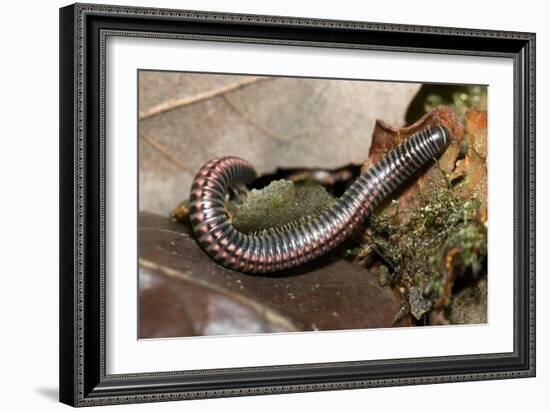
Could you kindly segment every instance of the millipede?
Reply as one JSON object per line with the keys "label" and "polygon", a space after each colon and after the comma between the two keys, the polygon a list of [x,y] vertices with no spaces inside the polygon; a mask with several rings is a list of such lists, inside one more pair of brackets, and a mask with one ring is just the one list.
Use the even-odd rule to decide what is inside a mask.
{"label": "millipede", "polygon": [[235,186],[250,183],[258,177],[253,167],[247,160],[236,157],[216,157],[201,167],[192,183],[190,197],[190,220],[197,242],[212,258],[225,267],[243,272],[258,274],[278,271],[301,265],[329,251],[344,241],[361,222],[388,196],[431,159],[435,159],[443,152],[450,140],[450,131],[441,125],[417,132],[360,175],[335,202],[314,216],[256,233],[243,233],[234,228],[226,212],[225,201],[230,189]]}

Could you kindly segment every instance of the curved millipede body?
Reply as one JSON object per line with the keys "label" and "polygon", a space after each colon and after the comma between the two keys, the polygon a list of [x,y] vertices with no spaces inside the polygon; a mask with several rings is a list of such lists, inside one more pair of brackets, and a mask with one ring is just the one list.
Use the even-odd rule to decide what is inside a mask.
{"label": "curved millipede body", "polygon": [[356,179],[335,204],[323,210],[317,216],[254,234],[241,233],[234,228],[225,211],[224,202],[229,189],[232,185],[249,183],[256,178],[256,173],[250,163],[237,157],[218,157],[207,162],[199,171],[192,184],[190,198],[190,219],[198,243],[214,259],[228,268],[251,273],[266,273],[285,269],[302,264],[317,257],[338,245],[361,223],[370,212],[411,175],[431,159],[439,157],[450,140],[450,133],[446,128],[439,126],[423,130],[413,135]]}

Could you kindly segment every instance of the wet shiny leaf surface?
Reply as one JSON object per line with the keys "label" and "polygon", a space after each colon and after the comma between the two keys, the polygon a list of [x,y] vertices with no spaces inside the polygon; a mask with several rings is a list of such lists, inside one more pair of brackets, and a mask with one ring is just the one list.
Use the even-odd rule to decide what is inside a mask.
{"label": "wet shiny leaf surface", "polygon": [[376,276],[358,265],[329,256],[318,260],[303,269],[285,272],[272,276],[253,276],[226,269],[209,258],[197,245],[187,226],[171,222],[167,218],[144,212],[140,216],[140,257],[139,282],[140,304],[140,338],[300,331],[392,327],[394,314],[399,310],[399,298],[387,287],[381,287]]}

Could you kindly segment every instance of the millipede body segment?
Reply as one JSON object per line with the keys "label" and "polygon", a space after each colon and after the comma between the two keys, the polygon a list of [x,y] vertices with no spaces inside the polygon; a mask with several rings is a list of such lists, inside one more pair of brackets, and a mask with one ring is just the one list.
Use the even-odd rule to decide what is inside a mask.
{"label": "millipede body segment", "polygon": [[226,267],[247,273],[264,273],[282,270],[303,264],[329,251],[346,239],[374,208],[416,171],[430,160],[438,157],[450,141],[450,133],[445,127],[439,126],[420,131],[390,152],[374,166],[359,176],[336,202],[313,217],[258,233],[248,234],[237,231],[232,225],[225,211],[225,201],[229,188],[234,185],[251,183],[257,176],[250,162],[236,157],[220,157],[212,159],[201,168],[192,183],[190,198],[190,218],[195,237],[202,248],[215,260]]}

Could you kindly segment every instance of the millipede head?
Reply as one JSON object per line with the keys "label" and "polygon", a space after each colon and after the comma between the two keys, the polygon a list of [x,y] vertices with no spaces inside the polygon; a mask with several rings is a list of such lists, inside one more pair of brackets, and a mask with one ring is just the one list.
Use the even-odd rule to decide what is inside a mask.
{"label": "millipede head", "polygon": [[441,152],[450,142],[451,138],[451,134],[449,130],[445,127],[440,125],[436,127],[431,128],[430,131],[432,141],[436,144]]}

